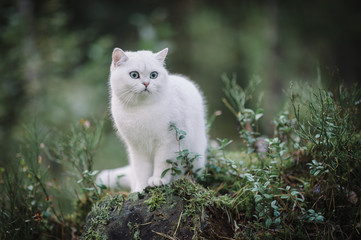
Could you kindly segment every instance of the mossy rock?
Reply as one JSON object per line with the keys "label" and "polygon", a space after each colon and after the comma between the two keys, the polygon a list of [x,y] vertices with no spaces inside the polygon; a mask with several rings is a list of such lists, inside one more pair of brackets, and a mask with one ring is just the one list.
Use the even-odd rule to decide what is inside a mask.
{"label": "mossy rock", "polygon": [[225,199],[218,199],[213,192],[205,189],[199,185],[195,184],[188,180],[184,180],[170,185],[154,188],[147,188],[141,193],[133,193],[126,199],[121,195],[107,196],[94,206],[92,211],[88,215],[81,239],[133,239],[140,239],[144,240],[151,239],[218,239],[222,237],[232,238],[234,234],[227,210],[227,206],[221,203]]}

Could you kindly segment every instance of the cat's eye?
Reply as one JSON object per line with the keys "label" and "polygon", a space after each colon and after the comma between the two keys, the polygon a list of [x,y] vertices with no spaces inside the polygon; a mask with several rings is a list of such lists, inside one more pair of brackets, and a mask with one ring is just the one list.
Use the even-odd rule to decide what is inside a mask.
{"label": "cat's eye", "polygon": [[134,79],[138,79],[140,77],[138,72],[137,71],[133,71],[129,73],[130,77]]}
{"label": "cat's eye", "polygon": [[158,77],[158,73],[155,71],[154,71],[150,73],[150,78],[153,79],[154,79]]}

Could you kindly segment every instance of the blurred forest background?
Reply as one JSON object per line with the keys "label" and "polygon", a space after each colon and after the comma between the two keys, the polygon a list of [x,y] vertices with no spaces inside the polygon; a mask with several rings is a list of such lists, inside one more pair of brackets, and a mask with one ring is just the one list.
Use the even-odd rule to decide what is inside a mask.
{"label": "blurred forest background", "polygon": [[66,0],[1,0],[0,5],[0,146],[1,155],[0,166],[4,166],[14,158],[23,136],[23,126],[35,122],[46,132],[65,131],[73,124],[85,118],[90,121],[106,119],[105,133],[95,163],[95,168],[110,168],[119,166],[120,158],[125,159],[125,152],[115,134],[108,114],[108,77],[112,51],[114,47],[133,51],[143,49],[158,51],[166,47],[170,49],[166,65],[170,72],[186,75],[199,84],[208,102],[208,115],[219,109],[224,113],[216,121],[211,132],[211,137],[236,138],[236,123],[221,101],[223,96],[221,76],[224,72],[229,75],[236,74],[240,85],[244,87],[251,78],[258,77],[263,80],[259,92],[264,92],[262,104],[265,114],[261,127],[266,135],[273,132],[272,119],[283,107],[286,96],[283,91],[289,88],[291,81],[306,81],[312,83],[316,81],[319,69],[324,84],[331,89],[342,82],[348,85],[359,80],[361,73],[359,58],[361,38],[361,13],[356,1],[241,1],[219,0],[199,1],[192,0],[180,1],[130,1],[110,0],[106,1]]}

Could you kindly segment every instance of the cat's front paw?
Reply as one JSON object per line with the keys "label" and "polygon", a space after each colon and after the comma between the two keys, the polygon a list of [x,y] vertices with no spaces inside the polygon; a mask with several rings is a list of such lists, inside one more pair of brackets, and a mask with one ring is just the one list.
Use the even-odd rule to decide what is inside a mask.
{"label": "cat's front paw", "polygon": [[159,177],[150,177],[148,180],[148,185],[153,187],[154,186],[159,186],[164,185],[168,183],[166,180]]}

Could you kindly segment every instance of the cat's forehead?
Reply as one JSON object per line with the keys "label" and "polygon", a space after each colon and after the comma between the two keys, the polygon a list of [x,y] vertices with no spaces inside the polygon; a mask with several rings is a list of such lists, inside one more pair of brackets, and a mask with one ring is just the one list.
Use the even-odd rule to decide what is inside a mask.
{"label": "cat's forehead", "polygon": [[130,58],[128,59],[132,61],[133,62],[157,62],[156,57],[155,59],[155,54],[150,51],[146,51],[144,50],[142,51],[132,52],[128,52],[124,53]]}
{"label": "cat's forehead", "polygon": [[139,70],[148,71],[152,70],[154,68],[162,66],[162,64],[157,60],[155,55],[153,52],[149,51],[139,51],[135,52],[125,52],[125,53],[128,57],[127,66],[135,68]]}

